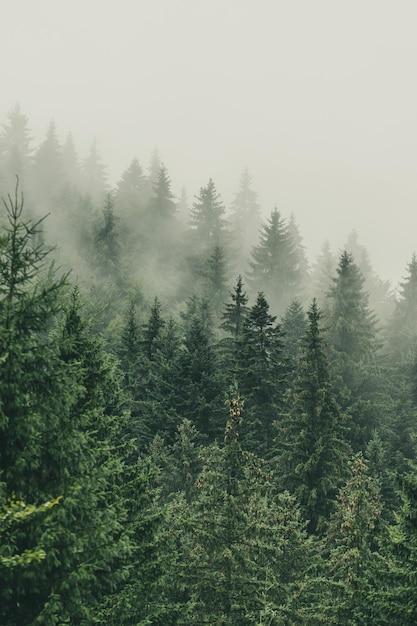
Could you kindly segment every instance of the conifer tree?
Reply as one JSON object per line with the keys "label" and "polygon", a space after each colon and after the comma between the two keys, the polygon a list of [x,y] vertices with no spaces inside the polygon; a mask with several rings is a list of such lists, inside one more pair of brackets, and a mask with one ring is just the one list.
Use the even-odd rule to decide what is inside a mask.
{"label": "conifer tree", "polygon": [[113,194],[108,193],[106,197],[104,208],[102,212],[101,221],[96,227],[93,242],[93,252],[94,256],[92,261],[99,274],[106,278],[112,277],[117,278],[120,282],[121,276],[120,258],[121,250],[118,228],[118,217],[115,215]]}
{"label": "conifer tree", "polygon": [[356,231],[352,231],[349,235],[345,247],[346,251],[351,254],[360,271],[365,279],[364,286],[368,294],[370,307],[377,315],[380,320],[386,323],[392,314],[395,303],[391,286],[389,281],[383,280],[377,275],[372,266],[367,249],[358,240],[358,235]]}
{"label": "conifer tree", "polygon": [[364,450],[373,430],[377,427],[384,414],[381,383],[377,366],[378,341],[375,315],[369,310],[367,294],[364,290],[364,279],[351,255],[345,252],[341,255],[335,279],[329,293],[330,319],[330,331],[329,336],[332,352],[333,370],[337,398],[342,410],[351,416],[350,438],[354,451]]}
{"label": "conifer tree", "polygon": [[394,312],[387,329],[388,340],[387,345],[391,363],[395,368],[407,366],[414,360],[417,344],[417,257],[414,253],[407,268],[408,275],[400,284],[400,288]]}
{"label": "conifer tree", "polygon": [[242,408],[241,402],[236,398],[230,402],[230,416],[226,426],[223,445],[206,451],[204,468],[197,480],[197,498],[186,510],[185,532],[182,537],[184,560],[179,566],[177,588],[185,588],[187,592],[179,620],[179,624],[278,624],[294,618],[293,593],[295,584],[302,578],[308,555],[309,547],[297,505],[287,492],[274,499],[271,479],[262,461],[242,449],[239,436]]}
{"label": "conifer tree", "polygon": [[326,623],[333,624],[356,624],[365,626],[369,624],[387,624],[393,622],[386,622],[379,595],[386,584],[388,569],[386,559],[379,546],[383,525],[380,518],[381,512],[380,494],[378,485],[368,474],[362,455],[358,454],[352,460],[349,479],[339,493],[337,508],[329,524],[326,549],[323,555],[323,562],[329,581]]}
{"label": "conifer tree", "polygon": [[287,401],[288,412],[282,416],[278,423],[277,448],[281,449],[277,462],[281,469],[283,486],[297,496],[311,532],[323,531],[324,521],[328,519],[333,508],[337,491],[346,476],[350,450],[346,440],[346,430],[345,418],[338,407],[331,386],[328,363],[325,355],[320,324],[321,314],[314,299],[308,311],[308,326],[305,338],[303,353],[297,370],[298,374]]}
{"label": "conifer tree", "polygon": [[47,202],[49,203],[56,198],[64,182],[64,175],[62,157],[62,149],[59,143],[53,119],[49,124],[47,129],[46,138],[39,147],[34,156],[33,167],[33,186],[35,191],[35,195],[38,201],[43,203]]}
{"label": "conifer tree", "polygon": [[122,213],[130,217],[134,216],[143,210],[145,203],[144,191],[145,187],[145,177],[141,166],[136,156],[131,162],[128,168],[124,171],[120,180],[117,185],[116,194],[116,201]]}
{"label": "conifer tree", "polygon": [[91,146],[89,154],[82,164],[83,184],[83,192],[91,196],[94,202],[101,201],[108,188],[108,177],[106,169],[98,150],[96,141],[94,140]]}
{"label": "conifer tree", "polygon": [[221,245],[225,243],[226,232],[225,207],[215,186],[211,178],[206,187],[201,188],[200,192],[192,206],[190,220],[191,232],[195,247],[205,255],[215,245]]}
{"label": "conifer tree", "polygon": [[66,140],[62,148],[62,162],[63,174],[68,186],[71,187],[79,188],[81,184],[81,170],[78,155],[71,131],[67,136]]}
{"label": "conifer tree", "polygon": [[219,245],[215,245],[208,258],[205,271],[206,285],[205,293],[209,301],[215,315],[219,314],[227,296],[227,269],[225,249]]}
{"label": "conifer tree", "polygon": [[122,465],[115,443],[120,424],[114,413],[117,402],[117,384],[113,368],[104,355],[98,342],[89,338],[79,316],[76,296],[63,311],[62,300],[65,278],[57,279],[52,269],[46,272],[47,250],[32,243],[38,225],[22,220],[23,202],[16,191],[15,198],[6,202],[8,224],[1,238],[0,289],[1,342],[0,353],[3,358],[0,374],[1,407],[0,418],[0,469],[6,497],[26,498],[28,493],[35,506],[62,497],[60,504],[51,511],[41,527],[29,518],[15,533],[15,545],[19,549],[34,545],[42,546],[46,555],[41,563],[31,565],[22,572],[15,570],[0,573],[0,613],[2,622],[15,625],[40,623],[50,626],[57,623],[91,621],[103,597],[120,577],[120,568],[129,544],[123,533],[124,503],[115,496],[120,484]]}
{"label": "conifer tree", "polygon": [[283,398],[287,385],[286,379],[287,373],[286,361],[283,352],[283,342],[280,327],[276,323],[276,317],[271,315],[269,311],[269,305],[263,293],[259,293],[256,302],[249,310],[244,320],[241,345],[239,347],[239,358],[236,370],[236,378],[240,392],[245,402],[247,417],[245,439],[245,444],[248,450],[256,452],[260,457],[264,458],[272,453],[272,449],[274,429],[273,425],[283,407]]}
{"label": "conifer tree", "polygon": [[230,335],[235,340],[241,339],[244,323],[248,309],[247,305],[248,301],[248,298],[244,289],[244,285],[241,274],[237,279],[235,288],[230,294],[231,302],[225,303],[222,315],[222,320],[221,328]]}
{"label": "conifer tree", "polygon": [[389,586],[384,591],[379,599],[383,610],[387,616],[387,623],[397,626],[410,626],[416,622],[417,616],[417,597],[415,580],[417,559],[417,486],[416,472],[415,468],[399,478],[403,503],[397,515],[396,522],[390,529],[390,548],[391,556],[390,563]]}
{"label": "conifer tree", "polygon": [[298,362],[301,355],[303,342],[305,338],[307,327],[306,314],[299,300],[296,299],[291,301],[282,318],[281,329],[283,336],[283,348],[284,352],[288,358],[289,362],[290,377],[293,379],[296,373]]}
{"label": "conifer tree", "polygon": [[175,407],[179,415],[188,419],[196,426],[199,431],[213,439],[219,436],[221,432],[222,413],[221,408],[226,382],[222,376],[220,369],[220,364],[204,309],[200,305],[190,317],[185,329],[185,334],[183,348],[179,356],[177,380],[178,380],[178,394],[175,400]]}
{"label": "conifer tree", "polygon": [[321,309],[325,311],[327,307],[327,297],[330,289],[333,284],[333,278],[335,277],[338,264],[337,256],[332,252],[329,241],[325,241],[321,248],[320,252],[316,258],[312,268],[311,285],[310,289],[311,297],[316,299]]}
{"label": "conifer tree", "polygon": [[249,262],[250,270],[248,274],[248,284],[255,292],[263,291],[275,314],[282,314],[292,299],[298,297],[301,287],[301,274],[298,264],[298,260],[293,241],[287,226],[276,207],[270,217],[267,224],[262,229],[259,243],[252,249],[252,258]]}
{"label": "conifer tree", "polygon": [[157,179],[154,184],[153,195],[149,201],[148,205],[148,209],[150,220],[155,224],[159,224],[164,220],[174,217],[176,212],[176,205],[174,200],[174,196],[171,190],[171,182],[168,176],[167,170],[163,165],[159,171]]}
{"label": "conifer tree", "polygon": [[261,224],[260,207],[257,198],[257,194],[251,187],[252,179],[247,168],[245,168],[242,173],[239,183],[239,188],[231,204],[230,224],[232,235],[232,244],[237,252],[238,267],[241,268],[245,267],[248,255],[251,248],[256,243],[259,229]]}
{"label": "conifer tree", "polygon": [[32,163],[33,149],[31,145],[32,139],[28,125],[28,117],[22,113],[20,105],[16,104],[7,114],[7,121],[2,126],[2,131],[0,135],[0,166],[4,176],[4,184],[3,193],[7,189],[12,188],[15,183],[15,177],[18,176],[23,188],[26,188]]}

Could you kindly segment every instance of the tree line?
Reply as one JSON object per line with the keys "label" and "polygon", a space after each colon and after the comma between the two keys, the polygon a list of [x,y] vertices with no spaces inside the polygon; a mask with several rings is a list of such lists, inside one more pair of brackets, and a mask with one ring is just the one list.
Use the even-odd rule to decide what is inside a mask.
{"label": "tree line", "polygon": [[17,107],[10,112],[0,137],[0,180],[4,198],[0,226],[0,623],[9,626],[70,624],[147,625],[415,624],[417,615],[416,565],[417,525],[416,418],[417,260],[413,255],[397,295],[374,272],[366,252],[353,232],[339,256],[326,243],[313,268],[309,266],[295,218],[285,219],[276,208],[264,222],[247,170],[228,213],[211,178],[189,207],[185,197],[175,200],[167,170],[154,153],[148,176],[135,158],[113,191],[106,187],[105,171],[95,147],[86,162],[80,165],[71,139],[60,147],[53,124],[35,154],[30,148],[28,121]]}

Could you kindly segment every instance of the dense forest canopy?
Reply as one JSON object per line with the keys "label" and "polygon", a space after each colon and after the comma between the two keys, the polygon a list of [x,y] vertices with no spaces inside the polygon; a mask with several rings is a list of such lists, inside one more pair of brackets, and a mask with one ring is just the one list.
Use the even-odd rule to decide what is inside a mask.
{"label": "dense forest canopy", "polygon": [[70,134],[62,144],[51,121],[39,146],[32,143],[29,119],[17,104],[7,115],[0,134],[0,190],[3,200],[0,221],[0,506],[0,624],[5,626],[197,624],[249,625],[318,624],[415,625],[417,618],[416,562],[417,558],[417,260],[413,254],[397,291],[376,272],[356,232],[348,234],[344,249],[337,251],[326,241],[316,259],[309,259],[295,213],[285,216],[279,207],[261,207],[249,170],[244,169],[231,205],[227,207],[209,172],[198,190],[185,190],[176,198],[169,172],[156,150],[145,167],[135,156],[112,187],[96,143],[83,161]]}

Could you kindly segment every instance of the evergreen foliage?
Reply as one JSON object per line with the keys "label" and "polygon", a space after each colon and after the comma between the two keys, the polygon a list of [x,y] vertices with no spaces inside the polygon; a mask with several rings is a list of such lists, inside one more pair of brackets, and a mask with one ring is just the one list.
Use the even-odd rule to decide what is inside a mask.
{"label": "evergreen foliage", "polygon": [[332,511],[337,491],[346,476],[350,450],[346,440],[347,428],[346,421],[337,404],[330,381],[329,368],[325,354],[320,326],[321,314],[314,299],[308,311],[308,325],[303,351],[294,385],[287,399],[287,413],[283,415],[278,423],[277,446],[283,451],[278,455],[277,463],[283,470],[281,479],[285,488],[298,497],[310,532],[322,531],[324,522]]}
{"label": "evergreen foliage", "polygon": [[373,430],[377,427],[383,408],[377,363],[377,355],[380,345],[377,340],[377,331],[375,315],[368,308],[368,297],[364,289],[364,279],[351,255],[345,251],[341,255],[336,275],[329,293],[330,303],[330,340],[332,351],[331,357],[333,364],[332,373],[335,378],[337,398],[342,410],[351,416],[350,438],[354,451],[364,450]]}
{"label": "evergreen foliage", "polygon": [[299,259],[295,247],[295,243],[292,238],[287,226],[276,207],[262,230],[259,242],[252,250],[252,258],[249,262],[250,270],[248,277],[248,283],[252,290],[263,291],[275,314],[282,314],[292,299],[299,297],[302,277],[299,265]]}

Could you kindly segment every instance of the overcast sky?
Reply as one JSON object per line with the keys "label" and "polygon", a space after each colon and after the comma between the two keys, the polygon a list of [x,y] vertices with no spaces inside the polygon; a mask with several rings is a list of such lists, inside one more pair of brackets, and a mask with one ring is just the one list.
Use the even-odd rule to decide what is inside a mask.
{"label": "overcast sky", "polygon": [[337,250],[355,227],[378,273],[396,283],[406,274],[406,266],[417,247],[417,80],[417,1],[413,0],[15,0],[0,0],[1,34],[0,38],[1,122],[17,101],[29,119],[35,143],[41,142],[52,117],[62,140],[71,129],[81,157],[85,157],[94,137],[114,183],[135,155],[146,169],[153,149],[157,147],[172,179],[176,194],[185,184],[190,200],[211,176],[226,203],[233,199],[243,167],[248,166],[265,215],[276,205],[285,217],[294,212],[310,256],[314,258],[326,238]]}

